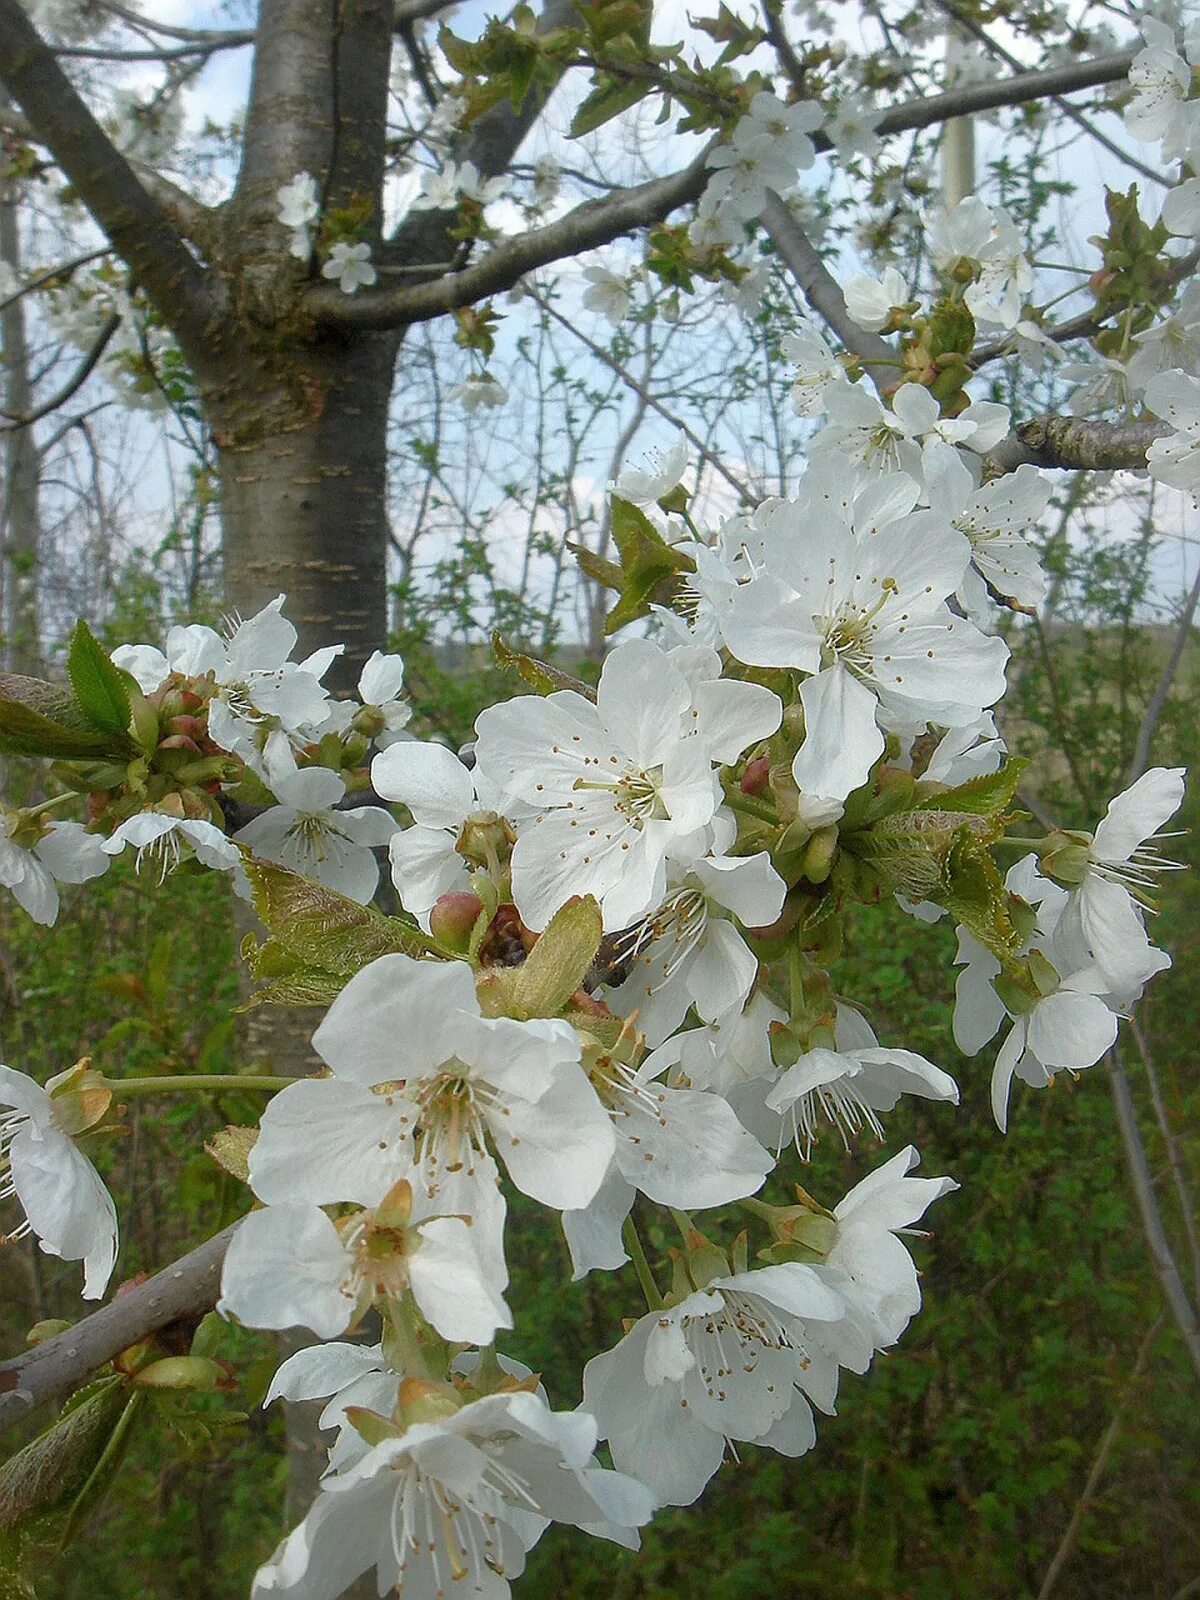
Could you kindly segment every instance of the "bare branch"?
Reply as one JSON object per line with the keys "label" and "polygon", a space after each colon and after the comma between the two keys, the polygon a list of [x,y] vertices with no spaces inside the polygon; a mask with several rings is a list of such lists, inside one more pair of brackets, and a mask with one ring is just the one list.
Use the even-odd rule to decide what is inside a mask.
{"label": "bare branch", "polygon": [[0,78],[23,109],[39,141],[46,145],[116,249],[133,270],[193,360],[212,309],[213,284],[205,270],[196,262],[161,204],[140,183],[128,161],[113,145],[54,59],[53,53],[33,28],[19,0],[0,0]]}
{"label": "bare branch", "polygon": [[1037,1600],[1050,1600],[1060,1574],[1072,1555],[1084,1517],[1091,1507],[1107,1466],[1108,1459],[1118,1436],[1124,1415],[1144,1370],[1154,1343],[1165,1320],[1161,1314],[1146,1332],[1139,1347],[1132,1370],[1122,1390],[1094,1458],[1082,1491],[1038,1592]]}
{"label": "bare branch", "polygon": [[1196,1303],[1200,1306],[1200,1239],[1190,1187],[1178,1141],[1163,1098],[1154,1057],[1147,1036],[1135,1014],[1128,1021],[1145,1072],[1153,1109],[1163,1140],[1181,1217],[1191,1256],[1192,1272],[1192,1288]]}
{"label": "bare branch", "polygon": [[615,189],[603,198],[585,201],[560,220],[498,244],[474,264],[421,285],[377,290],[346,297],[334,285],[315,285],[306,296],[307,309],[323,320],[361,329],[400,327],[424,321],[508,289],[527,273],[548,263],[589,250],[660,219],[702,192],[707,176],[703,155],[683,171],[627,189]]}
{"label": "bare branch", "polygon": [[93,46],[55,46],[53,52],[56,57],[125,62],[158,61],[198,58],[204,59],[226,50],[244,48],[255,43],[256,35],[253,30],[228,30],[206,34],[197,33],[191,42],[155,48],[136,49],[108,48]]}
{"label": "bare branch", "polygon": [[0,312],[24,296],[58,280],[68,280],[78,268],[104,258],[113,253],[106,247],[101,249],[90,251],[46,269],[22,282],[19,287],[6,297],[0,299]]}
{"label": "bare branch", "polygon": [[77,393],[99,362],[121,323],[121,317],[114,312],[105,317],[92,343],[66,382],[47,400],[21,416],[0,410],[5,420],[0,426],[0,433],[27,428],[59,408]]}
{"label": "bare branch", "polygon": [[701,459],[723,478],[736,493],[743,504],[753,506],[758,503],[755,497],[723,464],[685,420],[671,411],[641,384],[599,344],[586,335],[536,290],[531,290],[530,295],[548,314],[589,350],[591,354],[617,375],[646,405],[682,431]]}
{"label": "bare branch", "polygon": [[993,477],[1014,471],[1023,464],[1070,470],[1137,470],[1146,468],[1146,453],[1155,439],[1171,431],[1168,424],[1157,419],[1117,423],[1057,415],[1045,415],[1018,425],[985,459],[985,472]]}
{"label": "bare branch", "polygon": [[203,1314],[215,1304],[223,1259],[236,1227],[235,1223],[144,1283],[135,1286],[66,1331],[0,1365],[0,1429],[11,1425],[37,1408],[70,1392],[118,1353],[176,1320]]}
{"label": "bare branch", "polygon": [[1135,51],[1126,51],[1037,71],[1019,72],[1008,78],[964,85],[935,96],[922,98],[893,107],[882,113],[875,130],[882,135],[924,128],[962,116],[1096,87],[1126,78]]}
{"label": "bare branch", "polygon": [[1148,766],[1152,739],[1191,636],[1193,623],[1200,600],[1200,566],[1180,616],[1172,646],[1139,726],[1129,777],[1131,783],[1141,776]]}
{"label": "bare branch", "polygon": [[1200,1326],[1195,1308],[1190,1303],[1168,1241],[1154,1189],[1154,1184],[1136,1116],[1129,1084],[1116,1046],[1106,1056],[1118,1126],[1125,1149],[1128,1166],[1154,1270],[1196,1373],[1200,1378]]}
{"label": "bare branch", "polygon": [[796,279],[809,304],[825,321],[851,353],[858,357],[873,382],[881,388],[894,383],[900,375],[897,352],[879,335],[860,328],[849,315],[841,288],[780,197],[770,190],[761,217],[783,260]]}

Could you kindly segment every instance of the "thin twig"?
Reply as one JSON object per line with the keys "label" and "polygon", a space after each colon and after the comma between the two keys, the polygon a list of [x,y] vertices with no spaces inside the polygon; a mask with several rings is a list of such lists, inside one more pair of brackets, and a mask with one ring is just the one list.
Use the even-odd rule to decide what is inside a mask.
{"label": "thin twig", "polygon": [[1103,1476],[1126,1410],[1143,1372],[1154,1342],[1163,1325],[1164,1317],[1161,1313],[1142,1339],[1133,1368],[1118,1400],[1094,1458],[1085,1484],[1038,1592],[1037,1600],[1049,1600],[1058,1578],[1073,1553],[1081,1525]]}
{"label": "thin twig", "polygon": [[1129,1082],[1121,1062],[1119,1048],[1115,1046],[1108,1052],[1107,1063],[1119,1130],[1124,1144],[1128,1166],[1154,1270],[1196,1373],[1200,1378],[1200,1323],[1187,1295],[1164,1228],[1145,1148],[1137,1122]]}

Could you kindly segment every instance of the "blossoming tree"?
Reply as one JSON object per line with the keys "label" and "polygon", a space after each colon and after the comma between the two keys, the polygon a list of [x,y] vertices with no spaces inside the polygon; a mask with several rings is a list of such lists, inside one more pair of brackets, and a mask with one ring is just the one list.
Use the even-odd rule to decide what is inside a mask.
{"label": "blossoming tree", "polygon": [[[837,973],[844,936],[865,903],[958,929],[956,1039],[972,1055],[994,1042],[991,1108],[1005,1130],[1014,1078],[1036,1090],[1097,1064],[1166,956],[1146,932],[1161,831],[1182,802],[1183,771],[1141,766],[1090,832],[1028,829],[1016,760],[996,729],[1008,655],[999,620],[1038,604],[1043,573],[1025,536],[1052,493],[1042,467],[1132,467],[1193,492],[1200,444],[1186,242],[1200,226],[1190,177],[1149,222],[1134,193],[1111,197],[1087,314],[1055,327],[1011,216],[971,195],[926,216],[927,277],[836,272],[805,234],[794,185],[822,154],[869,164],[887,137],[971,112],[1128,80],[1128,133],[1189,164],[1197,141],[1188,37],[1147,18],[1142,39],[919,99],[865,96],[872,63],[791,35],[777,6],[752,23],[722,8],[685,47],[657,42],[649,10],[632,0],[516,11],[472,40],[441,33],[442,71],[458,74],[454,108],[421,131],[438,164],[384,240],[389,46],[431,8],[262,6],[238,182],[218,209],[176,191],[109,141],[16,0],[0,0],[0,74],[22,110],[10,123],[62,168],[180,345],[220,451],[231,627],[191,625],[107,653],[82,621],[71,636],[66,684],[0,676],[0,750],[53,761],[52,798],[4,812],[0,880],[39,923],[55,920],[60,883],[87,884],[128,851],[168,889],[174,870],[225,872],[263,924],[243,947],[257,1007],[321,1007],[313,1075],[230,1077],[264,1102],[257,1124],[213,1129],[211,1156],[245,1186],[246,1216],[191,1257],[0,1369],[0,1417],[23,1413],[108,1370],[4,1470],[16,1533],[0,1550],[18,1584],[22,1522],[75,1479],[83,1506],[144,1395],[223,1381],[204,1348],[178,1349],[180,1326],[210,1305],[251,1329],[306,1328],[317,1341],[280,1364],[268,1398],[321,1401],[334,1444],[312,1509],[259,1569],[253,1594],[331,1600],[368,1572],[381,1593],[503,1595],[551,1521],[628,1546],[660,1506],[690,1506],[740,1443],[802,1457],[840,1387],[901,1338],[921,1299],[905,1234],[955,1180],[913,1176],[915,1149],[869,1161],[849,1193],[812,1196],[798,1181],[817,1140],[878,1138],[902,1094],[954,1104],[958,1086],[939,1066],[876,1032]],[[740,281],[765,230],[812,312],[789,338],[796,412],[812,429],[804,472],[759,505],[710,521],[695,497],[687,439],[612,486],[613,561],[582,550],[585,572],[612,595],[609,651],[595,688],[497,640],[527,691],[484,710],[466,752],[413,735],[399,657],[383,652],[384,430],[392,369],[404,329],[450,312],[481,364],[464,404],[492,403],[490,299],[541,265],[646,226],[649,269],[682,292],[698,277]],[[41,1086],[8,1065],[0,1073],[0,1193],[46,1252],[82,1264],[84,1297],[103,1297],[119,1256],[119,1218],[86,1152],[115,1133],[135,1097],[212,1092],[215,1075],[108,1078],[84,1058]],[[702,144],[679,170],[594,198],[508,238],[487,224],[501,175],[549,95],[578,76],[587,84],[571,128],[581,139],[650,98]],[[563,1231],[576,1278],[610,1273],[629,1326],[584,1366],[579,1408],[523,1366],[505,1248],[508,1199],[520,1192]],[[1117,421],[1018,417],[979,391],[977,372],[1091,339]],[[619,321],[628,299],[609,269],[591,268],[591,305]],[[1195,1314],[1166,1260],[1162,1283],[1200,1369]],[[400,914],[373,906],[384,849]],[[648,1250],[644,1220],[658,1212],[673,1244]],[[184,34],[194,54],[229,43]]]}

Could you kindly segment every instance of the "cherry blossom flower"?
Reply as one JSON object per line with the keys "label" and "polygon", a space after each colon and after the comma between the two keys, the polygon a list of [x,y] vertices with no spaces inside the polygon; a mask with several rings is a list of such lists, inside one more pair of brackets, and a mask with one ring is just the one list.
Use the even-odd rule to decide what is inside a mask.
{"label": "cherry blossom flower", "polygon": [[791,393],[793,409],[798,416],[819,416],[826,408],[826,396],[830,387],[848,382],[844,369],[815,324],[801,319],[794,332],[785,335],[781,343],[783,355],[797,370]]}
{"label": "cherry blossom flower", "polygon": [[41,925],[53,926],[59,910],[58,883],[83,883],[103,874],[109,866],[103,839],[71,821],[46,821],[18,811],[0,810],[0,885],[10,890],[25,912]]}
{"label": "cherry blossom flower", "polygon": [[479,1249],[494,1282],[503,1288],[503,1201],[497,1190],[492,1147],[499,1152],[516,1187],[557,1210],[588,1205],[608,1169],[615,1149],[612,1123],[580,1066],[580,1039],[567,1022],[482,1017],[471,970],[464,962],[431,963],[391,954],[367,965],[344,987],[314,1035],[313,1045],[335,1076],[297,1083],[281,1091],[264,1113],[249,1165],[254,1192],[272,1205],[298,1200],[320,1205],[346,1199],[373,1206],[400,1177],[412,1182],[418,1215],[470,1215],[481,1234]]}
{"label": "cherry blossom flower", "polygon": [[227,638],[205,625],[175,626],[168,633],[165,652],[148,645],[121,647],[111,653],[114,664],[132,673],[144,694],[153,694],[172,673],[199,679],[210,677],[216,687],[207,704],[208,734],[218,746],[238,755],[262,775],[296,770],[292,747],[323,722],[327,714],[328,692],[319,681],[342,647],[320,651],[298,664],[289,659],[299,637],[293,625],[281,615],[285,597],[280,595],[249,620],[237,622]]}
{"label": "cherry blossom flower", "polygon": [[654,448],[647,452],[647,465],[643,469],[626,467],[613,486],[613,492],[619,497],[638,505],[650,505],[661,499],[679,485],[688,464],[688,441],[681,429],[670,448],[664,452]]}
{"label": "cherry blossom flower", "polygon": [[764,535],[765,564],[760,574],[731,592],[720,622],[727,645],[739,659],[752,665],[789,666],[811,674],[799,688],[807,733],[792,766],[800,790],[835,808],[864,780],[884,746],[879,724],[920,718],[948,727],[973,721],[1003,693],[1007,647],[949,612],[944,600],[960,585],[971,552],[967,540],[928,512],[895,521],[864,540],[836,520],[786,536],[790,518],[781,514]]}
{"label": "cherry blossom flower", "polygon": [[601,315],[613,326],[618,326],[628,317],[631,303],[629,284],[625,277],[600,265],[592,265],[584,268],[584,276],[590,285],[581,299],[584,307]]}
{"label": "cherry blossom flower", "polygon": [[613,1268],[627,1259],[621,1241],[622,1227],[638,1190],[657,1203],[691,1211],[726,1204],[757,1192],[774,1164],[771,1157],[739,1122],[731,1107],[719,1096],[693,1089],[668,1087],[659,1077],[674,1063],[675,1052],[667,1049],[652,1052],[637,1070],[610,1054],[603,1054],[591,1064],[591,1081],[612,1118],[616,1142],[613,1165],[589,1206],[565,1210],[562,1219],[577,1279],[593,1268]]}
{"label": "cherry blossom flower", "polygon": [[312,250],[311,224],[319,217],[320,207],[318,187],[315,179],[306,172],[300,172],[289,183],[279,187],[276,192],[278,220],[291,231],[290,253],[301,260],[307,260]]}
{"label": "cherry blossom flower", "polygon": [[342,1216],[335,1223],[315,1205],[282,1202],[250,1213],[239,1225],[225,1258],[218,1311],[235,1316],[246,1326],[275,1329],[304,1326],[325,1339],[347,1331],[373,1304],[412,1297],[421,1313],[444,1339],[486,1345],[499,1329],[512,1327],[512,1316],[477,1253],[477,1234],[462,1216],[419,1217],[414,1211],[412,1187],[402,1178],[375,1207]]}
{"label": "cherry blossom flower", "polygon": [[916,1150],[910,1146],[863,1178],[834,1208],[832,1215],[837,1225],[834,1243],[819,1268],[823,1282],[841,1298],[847,1314],[832,1332],[839,1363],[850,1370],[865,1372],[873,1354],[894,1345],[922,1304],[918,1276],[912,1257],[896,1234],[910,1231],[934,1201],[960,1187],[950,1177],[918,1178],[907,1176],[920,1161]]}
{"label": "cherry blossom flower", "polygon": [[[343,1470],[324,1478],[312,1509],[256,1576],[251,1600],[284,1595],[290,1600],[336,1600],[358,1576],[375,1566],[381,1593],[394,1588],[417,1595],[450,1594],[461,1583],[471,1594],[506,1600],[529,1551],[552,1520],[636,1547],[636,1529],[650,1519],[656,1503],[647,1488],[626,1475],[598,1467],[594,1459],[596,1424],[586,1413],[555,1413],[541,1396],[520,1390],[486,1396],[432,1421],[417,1421],[385,1438]],[[408,1390],[420,1395],[419,1385],[401,1385],[401,1408]]]}
{"label": "cherry blossom flower", "polygon": [[112,1199],[90,1160],[78,1149],[74,1137],[95,1125],[104,1115],[112,1096],[84,1061],[50,1079],[44,1088],[22,1073],[0,1065],[0,1107],[10,1108],[0,1112],[0,1201],[15,1197],[27,1219],[9,1238],[32,1232],[45,1253],[84,1264],[83,1298],[94,1299],[103,1296],[117,1253],[117,1215]]}
{"label": "cherry blossom flower", "polygon": [[882,1140],[885,1134],[879,1113],[892,1111],[902,1094],[913,1094],[929,1100],[958,1103],[958,1089],[953,1079],[922,1057],[906,1049],[882,1048],[866,1020],[849,1006],[837,1006],[835,1048],[811,1048],[773,1079],[757,1079],[758,1096],[741,1095],[736,1103],[739,1117],[766,1146],[777,1151],[791,1143],[803,1160],[808,1160],[824,1126],[835,1131],[848,1152],[853,1139],[866,1129]]}
{"label": "cherry blossom flower", "polygon": [[487,372],[469,377],[451,389],[448,398],[462,405],[468,413],[472,414],[481,408],[494,409],[504,405],[508,399],[508,390]]}
{"label": "cherry blossom flower", "polygon": [[360,241],[352,244],[345,241],[337,241],[331,247],[329,257],[322,266],[322,278],[336,280],[342,292],[348,295],[354,294],[359,288],[373,285],[377,280],[377,271],[370,259],[371,247],[369,243]]}
{"label": "cherry blossom flower", "polygon": [[814,1329],[843,1320],[845,1304],[812,1267],[789,1262],[715,1279],[674,1306],[644,1315],[614,1349],[592,1358],[584,1370],[584,1409],[595,1416],[602,1436],[608,1440],[615,1465],[642,1480],[664,1505],[692,1504],[721,1465],[728,1440],[752,1441],[797,1457],[816,1443],[809,1399],[831,1412],[836,1391],[836,1363],[822,1349]]}
{"label": "cherry blossom flower", "polygon": [[1024,299],[1032,290],[1034,281],[1032,268],[1024,251],[1020,233],[1015,223],[1003,210],[992,209],[994,235],[981,254],[979,276],[966,289],[963,300],[978,320],[995,324],[1006,329],[1013,329],[1020,319]]}
{"label": "cherry blossom flower", "polygon": [[234,837],[264,859],[276,861],[366,905],[378,884],[378,866],[371,848],[388,844],[397,826],[390,814],[379,807],[339,808],[347,789],[341,777],[327,768],[313,766],[273,779],[273,789],[280,804],[253,818]]}
{"label": "cherry blossom flower", "polygon": [[1164,161],[1187,157],[1195,136],[1194,109],[1187,100],[1192,76],[1189,64],[1176,50],[1174,32],[1156,18],[1144,16],[1140,23],[1147,47],[1135,56],[1129,69],[1128,81],[1134,93],[1125,108],[1125,126],[1134,138],[1143,142],[1161,141]]}
{"label": "cherry blossom flower", "polygon": [[864,274],[851,275],[842,286],[848,314],[860,327],[877,333],[889,322],[893,309],[904,305],[911,299],[903,275],[894,267],[888,266],[880,279]]}
{"label": "cherry blossom flower", "polygon": [[636,1013],[638,1029],[652,1046],[660,1044],[678,1028],[691,1005],[707,1023],[743,1003],[758,973],[758,962],[727,913],[733,913],[745,927],[764,927],[777,920],[787,888],[765,852],[744,858],[710,854],[694,862],[647,920],[634,926],[617,941],[617,952],[633,966],[629,976],[608,994],[610,1007],[622,1016]]}
{"label": "cherry blossom flower", "polygon": [[122,853],[128,845],[136,850],[136,868],[140,872],[148,861],[159,863],[160,882],[187,855],[193,856],[205,866],[217,870],[232,870],[241,864],[241,853],[218,827],[201,819],[178,817],[164,812],[148,810],[137,813],[118,825],[110,836],[102,842],[102,848],[110,857]]}
{"label": "cherry blossom flower", "polygon": [[1169,371],[1156,377],[1147,385],[1145,399],[1148,408],[1168,423],[1175,432],[1153,440],[1147,451],[1147,466],[1152,477],[1184,492],[1200,493],[1200,379],[1178,371]]}
{"label": "cherry blossom flower", "polygon": [[488,708],[476,721],[478,770],[500,789],[541,812],[519,832],[512,856],[513,898],[526,925],[539,931],[570,895],[593,894],[602,907],[606,930],[626,928],[665,899],[667,856],[675,855],[683,863],[706,853],[705,831],[722,801],[715,766],[733,761],[747,745],[774,732],[783,711],[776,696],[760,686],[720,678],[720,657],[700,647],[683,646],[667,652],[645,639],[620,645],[605,661],[594,705],[574,691],[560,691],[535,701],[526,699]]}
{"label": "cherry blossom flower", "polygon": [[1149,977],[1169,964],[1169,957],[1149,943],[1139,910],[1158,873],[1174,864],[1162,861],[1154,847],[1162,826],[1183,803],[1185,769],[1153,768],[1142,775],[1134,784],[1111,801],[1087,851],[1087,860],[1072,908],[1092,956],[1111,989],[1121,995],[1140,987]]}

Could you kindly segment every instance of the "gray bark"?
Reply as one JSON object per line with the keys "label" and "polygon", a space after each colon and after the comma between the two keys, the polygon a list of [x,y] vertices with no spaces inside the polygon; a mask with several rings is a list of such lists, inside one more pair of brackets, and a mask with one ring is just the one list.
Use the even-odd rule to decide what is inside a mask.
{"label": "gray bark", "polygon": [[[3,481],[0,499],[0,533],[3,539],[3,563],[0,572],[5,664],[13,671],[35,675],[41,670],[38,592],[38,566],[41,536],[39,460],[31,427],[8,430],[3,433]],[[27,416],[33,405],[24,297],[17,297],[0,312],[0,342],[4,375],[4,412],[14,416]],[[21,259],[17,182],[0,181],[0,261],[20,277]]]}

